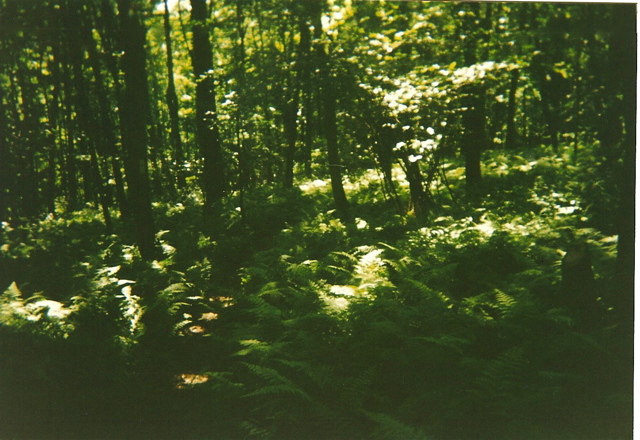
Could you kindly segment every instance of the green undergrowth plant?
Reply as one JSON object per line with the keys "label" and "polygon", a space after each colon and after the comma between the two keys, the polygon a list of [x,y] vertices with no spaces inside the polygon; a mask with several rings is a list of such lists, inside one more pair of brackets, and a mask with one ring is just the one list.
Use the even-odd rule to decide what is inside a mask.
{"label": "green undergrowth plant", "polygon": [[[583,201],[581,187],[570,180],[584,178],[565,158],[542,149],[516,155],[500,151],[486,152],[483,199],[466,198],[456,157],[443,171],[445,178],[432,189],[437,206],[422,220],[398,211],[396,202],[408,201],[407,186],[398,185],[398,199],[385,198],[376,172],[351,176],[345,186],[352,205],[350,218],[341,218],[332,210],[329,181],[300,182],[297,190],[277,191],[267,187],[226,198],[217,226],[204,228],[201,207],[195,198],[153,205],[158,222],[157,255],[146,261],[122,233],[106,235],[93,211],[48,218],[35,225],[3,226],[0,263],[11,272],[0,296],[0,346],[4,351],[0,381],[3,394],[3,420],[15,427],[26,418],[24,408],[62,420],[88,420],[67,438],[94,438],[90,425],[115,438],[135,438],[144,432],[123,422],[110,425],[104,420],[174,420],[171,428],[145,423],[144,436],[158,438],[189,433],[185,438],[330,439],[449,439],[616,438],[630,398],[616,378],[624,375],[623,352],[616,340],[618,312],[613,305],[617,237],[597,229],[591,218],[593,207]],[[562,259],[572,243],[585,243],[591,256],[597,302],[589,316],[563,299]],[[60,394],[66,396],[54,411],[46,410]],[[130,402],[125,416],[118,413],[124,402]]]}

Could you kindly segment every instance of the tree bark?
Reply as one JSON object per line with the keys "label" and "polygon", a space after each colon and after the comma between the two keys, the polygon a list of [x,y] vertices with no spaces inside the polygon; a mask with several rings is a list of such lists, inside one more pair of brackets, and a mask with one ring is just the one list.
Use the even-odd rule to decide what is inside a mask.
{"label": "tree bark", "polygon": [[9,146],[9,138],[10,128],[6,110],[6,106],[4,100],[4,90],[0,87],[0,222],[5,221],[10,219],[9,203],[10,189],[10,181],[12,177],[12,172],[9,166],[11,162],[11,156]]}
{"label": "tree bark", "polygon": [[[634,305],[635,239],[635,228],[636,218],[635,214],[636,176],[636,117],[637,109],[636,97],[637,91],[636,74],[637,70],[636,13],[636,4],[616,5],[613,20],[613,32],[611,44],[611,56],[609,68],[615,88],[623,95],[620,112],[624,122],[624,135],[622,139],[623,161],[620,179],[620,213],[617,227],[619,232],[617,263],[617,272],[619,283],[619,296],[616,300],[616,307],[626,329],[633,333]],[[616,95],[615,90],[612,96]]]}
{"label": "tree bark", "polygon": [[[462,151],[465,157],[465,172],[467,189],[471,195],[477,195],[481,179],[481,155],[486,143],[484,100],[484,90],[481,84],[477,85],[472,84],[467,87],[464,105],[467,109],[463,114],[464,137]],[[480,3],[470,3],[462,21],[462,30],[468,36],[464,39],[463,54],[465,63],[468,67],[477,63],[478,38],[475,36],[478,32],[474,21],[480,19]]]}
{"label": "tree bark", "polygon": [[[129,217],[129,212],[125,189],[124,178],[122,171],[118,153],[117,138],[117,128],[112,117],[112,111],[110,105],[113,100],[107,92],[108,86],[106,82],[106,78],[103,74],[95,41],[88,28],[85,28],[85,37],[89,43],[87,49],[95,84],[94,88],[99,104],[99,126],[100,136],[99,151],[103,157],[108,158],[109,166],[115,182],[115,198],[120,211],[120,215],[124,218]],[[105,187],[107,197],[110,198],[110,192],[109,183]],[[105,176],[110,175],[105,172]],[[117,81],[116,77],[113,81]],[[116,85],[116,89],[120,88]]]}
{"label": "tree bark", "polygon": [[175,84],[174,73],[173,54],[171,32],[171,27],[168,0],[164,0],[164,25],[165,41],[167,56],[166,60],[167,74],[167,83],[166,97],[170,120],[170,129],[169,136],[173,154],[173,165],[175,172],[176,182],[178,189],[184,188],[185,184],[184,167],[184,155],[181,135],[180,132],[179,108]]}
{"label": "tree bark", "polygon": [[118,13],[120,25],[120,45],[123,52],[121,61],[125,87],[120,106],[120,114],[123,148],[125,152],[125,167],[128,190],[128,199],[133,221],[136,240],[143,258],[150,259],[155,255],[155,232],[151,201],[151,196],[147,156],[147,124],[149,109],[149,96],[147,80],[145,42],[146,44],[146,28],[142,22],[139,10],[142,6],[137,0],[118,0]]}
{"label": "tree bark", "polygon": [[202,187],[205,197],[203,210],[206,222],[210,222],[212,214],[224,195],[226,188],[226,182],[223,161],[221,141],[217,124],[216,97],[214,86],[212,46],[209,37],[207,24],[208,16],[206,0],[191,0],[191,16],[193,45],[192,54],[192,64],[196,82],[196,138],[204,163],[202,179]]}
{"label": "tree bark", "polygon": [[342,180],[342,167],[340,156],[338,143],[337,110],[336,93],[330,57],[326,49],[323,44],[319,39],[322,28],[320,21],[321,17],[322,8],[318,7],[314,16],[314,21],[313,25],[316,30],[316,41],[314,47],[318,63],[318,67],[320,78],[321,92],[320,101],[322,111],[325,137],[327,145],[327,152],[330,177],[334,202],[339,215],[344,219],[349,218],[349,203],[347,199]]}
{"label": "tree bark", "polygon": [[515,119],[516,109],[516,95],[520,73],[519,69],[515,69],[510,72],[511,78],[508,101],[507,124],[507,129],[505,145],[506,149],[513,149],[517,147],[517,131]]}
{"label": "tree bark", "polygon": [[312,103],[313,88],[311,83],[312,73],[311,48],[311,34],[309,26],[307,14],[303,11],[300,15],[298,24],[300,33],[299,52],[298,56],[299,66],[300,89],[303,99],[301,129],[303,131],[304,153],[304,171],[306,177],[312,178],[312,156],[314,127],[313,122],[313,110]]}
{"label": "tree bark", "polygon": [[481,182],[482,177],[481,172],[481,158],[486,136],[485,130],[484,91],[481,86],[469,86],[468,95],[465,99],[465,103],[467,108],[463,115],[463,124],[465,132],[464,136],[463,151],[465,159],[465,169],[466,183],[468,190],[472,193],[476,193]]}

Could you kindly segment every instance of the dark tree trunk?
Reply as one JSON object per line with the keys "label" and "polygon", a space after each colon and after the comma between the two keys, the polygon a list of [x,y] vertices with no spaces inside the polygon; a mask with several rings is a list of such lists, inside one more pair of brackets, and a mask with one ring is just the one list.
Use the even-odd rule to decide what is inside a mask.
{"label": "dark tree trunk", "polygon": [[167,70],[167,83],[166,97],[170,120],[170,129],[169,136],[173,154],[173,158],[176,181],[178,189],[184,188],[185,184],[184,167],[184,157],[182,141],[180,131],[179,108],[175,86],[174,73],[173,54],[171,32],[170,16],[168,4],[168,0],[164,0],[164,23],[165,41],[167,56],[166,62]]}
{"label": "dark tree trunk", "polygon": [[81,4],[67,1],[64,5],[64,17],[65,29],[73,70],[73,85],[78,123],[84,135],[83,149],[82,154],[91,159],[82,161],[83,171],[83,178],[85,190],[85,198],[94,202],[97,194],[97,200],[101,207],[107,229],[111,231],[111,220],[106,188],[108,184],[102,177],[99,168],[97,150],[97,145],[101,136],[98,123],[89,98],[89,90],[84,73],[85,45],[82,37],[87,34],[83,29]]}
{"label": "dark tree trunk", "polygon": [[299,64],[300,89],[303,98],[302,111],[303,116],[301,126],[303,132],[304,150],[304,168],[305,176],[309,178],[312,177],[312,167],[313,131],[313,114],[312,103],[313,89],[311,81],[311,70],[312,66],[311,57],[311,34],[309,26],[307,14],[303,11],[299,18],[299,28],[300,36],[298,60]]}
{"label": "dark tree trunk", "polygon": [[216,114],[216,97],[214,88],[212,47],[209,37],[207,21],[208,17],[206,0],[191,0],[191,16],[193,45],[192,54],[192,64],[196,81],[196,139],[199,146],[204,163],[202,179],[202,186],[205,200],[204,207],[205,222],[211,223],[211,215],[223,197],[226,189],[226,182],[223,163],[222,149]]}
{"label": "dark tree trunk", "polygon": [[285,154],[284,188],[292,188],[294,180],[295,150],[297,135],[298,90],[293,91],[294,95],[285,105],[284,120],[284,128],[286,143]]}
{"label": "dark tree trunk", "polygon": [[464,138],[462,150],[465,158],[465,168],[466,184],[469,191],[475,195],[481,182],[481,157],[485,144],[486,133],[485,132],[484,91],[481,85],[477,87],[473,86],[468,89],[468,95],[465,100],[467,109],[463,114]]}
{"label": "dark tree trunk", "polygon": [[394,157],[393,148],[397,142],[393,130],[387,125],[392,121],[386,118],[381,118],[373,121],[369,126],[369,130],[376,135],[372,138],[374,151],[378,160],[379,167],[383,175],[383,187],[386,192],[393,201],[396,206],[397,210],[400,215],[405,215],[406,211],[403,207],[394,182],[392,173],[393,169]]}
{"label": "dark tree trunk", "polygon": [[[619,232],[617,263],[617,271],[619,282],[619,296],[616,300],[616,307],[625,327],[629,332],[633,332],[634,304],[635,235],[636,157],[636,121],[637,107],[636,98],[637,90],[636,75],[637,71],[636,8],[635,4],[616,5],[613,17],[613,29],[609,70],[616,88],[623,96],[620,113],[624,122],[624,137],[622,138],[623,162],[620,178],[620,213],[617,227]],[[612,96],[617,95],[613,91]]]}
{"label": "dark tree trunk", "polygon": [[21,103],[20,110],[24,116],[23,120],[17,119],[20,133],[19,137],[23,140],[19,156],[22,162],[17,170],[17,186],[22,204],[22,209],[25,215],[31,218],[37,217],[40,212],[40,197],[39,184],[40,180],[37,175],[35,153],[38,147],[42,147],[40,137],[40,117],[45,116],[39,112],[38,104],[40,99],[36,86],[30,82],[30,72],[24,67],[19,67],[17,71],[17,82],[19,86]]}
{"label": "dark tree trunk", "polygon": [[336,207],[342,216],[348,216],[349,206],[343,184],[342,179],[342,167],[339,152],[337,134],[336,107],[336,102],[330,87],[325,87],[322,91],[323,95],[325,130],[325,135],[327,143],[327,150],[329,165],[329,169],[333,196]]}
{"label": "dark tree trunk", "polygon": [[[465,172],[467,188],[470,194],[477,195],[481,179],[481,155],[486,143],[486,128],[484,102],[484,91],[482,85],[472,85],[467,87],[464,105],[467,109],[463,115],[464,136],[462,150],[465,157]],[[469,3],[468,11],[464,16],[462,22],[462,31],[468,36],[464,39],[463,48],[464,63],[468,66],[477,63],[478,38],[475,21],[480,19],[480,3]]]}
{"label": "dark tree trunk", "polygon": [[516,112],[516,95],[520,73],[518,69],[511,70],[511,78],[508,101],[507,124],[507,129],[505,145],[506,149],[513,149],[517,147],[517,131],[515,118]]}
{"label": "dark tree trunk", "polygon": [[238,87],[238,91],[236,100],[237,106],[237,110],[235,114],[236,124],[236,138],[238,157],[238,186],[239,198],[238,203],[243,221],[246,220],[247,210],[245,202],[245,192],[251,181],[251,173],[249,169],[250,158],[249,156],[250,148],[247,148],[247,144],[250,140],[245,138],[245,134],[253,130],[247,130],[247,122],[245,102],[245,95],[247,92],[245,57],[246,59],[245,38],[246,32],[244,6],[246,0],[236,0],[236,26],[237,40],[238,44],[235,48],[236,70],[235,75],[237,79]]}
{"label": "dark tree trunk", "polygon": [[326,49],[319,39],[322,28],[320,21],[322,8],[318,6],[313,17],[316,34],[316,42],[314,47],[320,78],[320,102],[322,113],[324,135],[327,143],[327,153],[329,165],[329,170],[333,197],[336,208],[340,216],[345,219],[349,217],[349,206],[342,180],[343,175],[338,143],[337,112],[336,91],[333,79],[331,61]]}
{"label": "dark tree trunk", "polygon": [[[125,218],[129,216],[128,204],[124,186],[124,177],[122,173],[120,161],[118,157],[117,136],[117,128],[112,118],[112,113],[110,104],[112,101],[107,92],[106,78],[103,74],[95,41],[91,33],[87,32],[84,37],[89,41],[87,48],[95,85],[94,89],[99,102],[99,118],[98,122],[100,135],[100,151],[101,155],[108,158],[115,185],[115,197],[122,217]],[[109,190],[108,183],[105,187],[108,198]],[[115,77],[113,81],[118,81]],[[105,178],[108,174],[109,173],[105,173]],[[116,89],[120,88],[116,85]]]}
{"label": "dark tree trunk", "polygon": [[149,96],[147,80],[145,42],[146,44],[146,30],[137,9],[143,6],[135,0],[118,0],[122,57],[122,70],[124,74],[124,92],[121,99],[120,112],[123,148],[125,152],[125,168],[128,187],[128,199],[134,225],[136,240],[143,258],[150,259],[155,255],[155,231],[151,203],[151,194],[148,170],[146,126],[149,112]]}
{"label": "dark tree trunk", "polygon": [[[76,129],[72,114],[73,103],[72,100],[72,94],[69,89],[65,89],[63,99],[63,108],[64,118],[63,125],[65,129],[64,150],[63,156],[64,160],[63,181],[67,204],[68,209],[72,211],[77,210],[79,206],[79,202],[77,168],[77,163],[74,139],[76,138]],[[71,77],[69,73],[69,60],[63,55],[63,76],[64,84],[71,84]]]}
{"label": "dark tree trunk", "polygon": [[428,214],[429,198],[429,194],[425,191],[423,177],[418,163],[409,161],[408,156],[402,158],[405,165],[406,173],[406,177],[409,183],[410,187],[411,204],[416,218],[424,220]]}
{"label": "dark tree trunk", "polygon": [[294,174],[296,142],[298,138],[298,117],[300,93],[305,91],[303,88],[309,80],[309,61],[310,39],[310,32],[304,9],[299,12],[297,27],[300,33],[300,39],[298,45],[296,65],[296,69],[290,73],[287,102],[285,103],[284,122],[285,140],[286,138],[285,161],[284,188],[290,188],[293,186]]}
{"label": "dark tree trunk", "polygon": [[595,294],[595,278],[592,266],[592,259],[587,243],[576,243],[569,246],[561,264],[563,304],[568,306],[574,310],[582,310],[596,305],[597,298]]}
{"label": "dark tree trunk", "polygon": [[11,158],[9,146],[9,138],[10,130],[4,98],[4,90],[0,86],[0,222],[5,221],[10,219],[9,212],[9,205],[10,187],[9,183],[12,178],[12,172],[10,169]]}

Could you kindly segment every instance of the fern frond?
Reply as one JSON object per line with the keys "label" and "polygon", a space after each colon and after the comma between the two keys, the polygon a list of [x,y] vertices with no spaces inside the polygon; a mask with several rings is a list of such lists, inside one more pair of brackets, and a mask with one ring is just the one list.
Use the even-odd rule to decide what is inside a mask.
{"label": "fern frond", "polygon": [[307,401],[311,401],[311,397],[305,392],[301,389],[295,385],[290,383],[291,384],[282,384],[270,385],[262,387],[250,393],[244,395],[243,397],[257,397],[264,396],[268,397],[281,396],[292,396],[299,397]]}
{"label": "fern frond", "polygon": [[476,392],[488,399],[493,398],[497,399],[507,395],[511,395],[517,387],[517,384],[523,372],[526,362],[523,349],[520,347],[514,347],[487,363],[480,376],[475,380]]}
{"label": "fern frond", "polygon": [[420,337],[412,338],[417,341],[425,342],[452,349],[461,354],[464,346],[468,345],[471,342],[467,339],[444,334],[436,337]]}
{"label": "fern frond", "polygon": [[317,364],[312,364],[302,361],[296,361],[284,359],[275,359],[275,361],[300,373],[309,378],[316,385],[325,388],[333,384],[333,376],[334,372],[330,366],[328,366]]}
{"label": "fern frond", "polygon": [[377,424],[377,428],[374,433],[375,438],[387,440],[431,440],[422,430],[410,426],[386,414],[363,411],[365,416]]}
{"label": "fern frond", "polygon": [[248,313],[253,314],[257,319],[262,317],[272,319],[281,316],[282,314],[281,310],[271,304],[267,302],[264,296],[255,296],[251,296],[246,299],[251,304],[251,308],[248,309]]}
{"label": "fern frond", "polygon": [[254,364],[243,362],[242,364],[254,374],[256,375],[266,382],[272,384],[291,384],[291,381],[284,377],[275,369]]}
{"label": "fern frond", "polygon": [[247,347],[235,353],[238,356],[243,356],[254,353],[264,356],[269,355],[274,355],[280,352],[286,348],[288,344],[284,342],[270,343],[258,340],[252,339],[247,340],[242,340],[238,342],[243,346]]}
{"label": "fern frond", "polygon": [[423,283],[419,281],[412,279],[407,279],[406,281],[419,291],[418,292],[426,297],[438,299],[442,304],[448,307],[452,307],[452,300],[446,295],[440,291],[436,291],[432,289]]}
{"label": "fern frond", "polygon": [[242,363],[251,373],[257,376],[267,384],[249,393],[244,395],[244,397],[271,396],[295,396],[311,402],[310,396],[292,381],[281,374],[276,369],[249,363]]}
{"label": "fern frond", "polygon": [[358,262],[358,257],[350,253],[341,251],[336,251],[331,253],[331,257],[332,256],[344,257],[347,261],[349,261],[354,264]]}
{"label": "fern frond", "polygon": [[268,297],[278,297],[283,295],[281,289],[278,287],[276,282],[268,282],[263,286],[261,287],[259,292],[258,293],[259,296]]}
{"label": "fern frond", "polygon": [[509,308],[514,306],[517,304],[517,300],[511,296],[497,289],[495,290],[497,303],[502,308]]}

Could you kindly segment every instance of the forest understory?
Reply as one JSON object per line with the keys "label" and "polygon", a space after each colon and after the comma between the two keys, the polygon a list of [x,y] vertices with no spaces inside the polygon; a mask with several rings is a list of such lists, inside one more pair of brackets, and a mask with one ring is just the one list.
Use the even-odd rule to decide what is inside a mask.
{"label": "forest understory", "polygon": [[0,440],[174,439],[375,440],[624,440],[632,438],[635,229],[636,4],[548,3],[193,0],[167,1],[127,0],[0,0]]}

